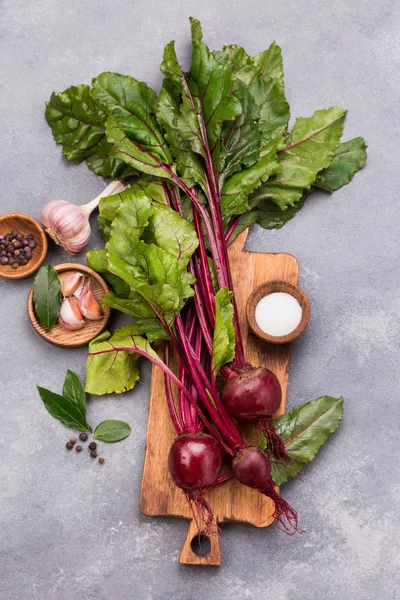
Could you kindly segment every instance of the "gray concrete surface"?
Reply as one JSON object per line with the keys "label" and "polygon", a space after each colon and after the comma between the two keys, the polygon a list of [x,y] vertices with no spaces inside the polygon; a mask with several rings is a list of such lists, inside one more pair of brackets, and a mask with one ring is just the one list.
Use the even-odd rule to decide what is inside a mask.
{"label": "gray concrete surface", "polygon": [[[275,39],[283,48],[288,99],[294,116],[309,116],[314,110],[336,103],[349,109],[345,138],[363,134],[369,146],[368,164],[349,186],[332,195],[313,193],[300,214],[281,231],[252,230],[247,248],[259,251],[287,251],[296,255],[300,264],[300,282],[312,302],[312,322],[294,348],[290,380],[289,407],[325,393],[346,396],[346,414],[341,428],[301,477],[284,487],[284,496],[297,508],[307,535],[288,537],[271,527],[264,531],[237,525],[222,527],[223,566],[219,569],[182,567],[176,562],[188,527],[184,521],[141,516],[138,506],[145,440],[150,369],[144,364],[138,389],[122,397],[91,398],[88,413],[92,423],[114,416],[131,422],[134,433],[125,442],[102,450],[107,462],[102,468],[82,455],[68,454],[63,447],[70,434],[43,409],[34,384],[60,390],[66,367],[84,376],[85,350],[57,350],[39,338],[29,325],[25,301],[32,281],[0,281],[1,383],[0,460],[0,600],[162,600],[166,599],[265,600],[392,600],[400,598],[399,497],[399,311],[400,307],[399,172],[400,8],[394,0],[377,3],[333,1],[225,0],[204,4],[195,1],[91,0],[0,0],[1,109],[1,212],[24,211],[38,218],[43,203],[57,197],[82,202],[96,196],[104,182],[85,167],[65,163],[44,120],[44,103],[52,91],[87,81],[105,69],[132,74],[159,89],[161,78],[158,70],[164,45],[173,38],[187,63],[189,55],[188,15],[200,17],[208,43],[215,48],[232,42],[244,45],[250,53],[257,53]],[[53,248],[50,255],[53,264],[71,259]],[[93,235],[92,247],[99,245],[99,236]]]}

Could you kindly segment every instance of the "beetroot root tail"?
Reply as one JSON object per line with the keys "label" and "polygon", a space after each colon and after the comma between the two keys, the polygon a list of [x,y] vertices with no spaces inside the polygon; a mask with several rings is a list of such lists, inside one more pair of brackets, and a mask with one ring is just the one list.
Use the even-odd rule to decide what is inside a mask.
{"label": "beetroot root tail", "polygon": [[188,501],[193,517],[199,532],[199,534],[202,533],[208,536],[212,531],[213,527],[214,517],[212,509],[208,502],[204,499],[203,494],[192,495],[189,493],[185,493],[186,497]]}
{"label": "beetroot root tail", "polygon": [[274,512],[272,516],[276,520],[278,528],[285,532],[286,534],[293,535],[296,533],[304,533],[304,530],[299,529],[298,524],[298,517],[297,513],[280,495],[276,490],[271,479],[271,481],[267,488],[261,491],[273,501],[275,506]]}
{"label": "beetroot root tail", "polygon": [[284,443],[276,431],[272,418],[259,418],[258,424],[266,439],[267,443],[268,454],[272,454],[276,457],[278,461],[285,463],[289,463],[291,460],[291,456],[287,451]]}

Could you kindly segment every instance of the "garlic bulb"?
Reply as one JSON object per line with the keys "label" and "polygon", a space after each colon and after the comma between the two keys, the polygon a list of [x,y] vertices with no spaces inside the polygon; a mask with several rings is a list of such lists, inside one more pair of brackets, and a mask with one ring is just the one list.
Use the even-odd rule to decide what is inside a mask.
{"label": "garlic bulb", "polygon": [[70,275],[61,281],[61,291],[64,298],[71,296],[83,285],[83,281],[84,277],[82,273],[76,272]]}
{"label": "garlic bulb", "polygon": [[69,298],[64,298],[62,302],[61,308],[58,319],[58,323],[65,328],[71,330],[77,330],[83,328],[85,324],[83,317],[79,308],[79,300],[73,296]]}
{"label": "garlic bulb", "polygon": [[90,320],[99,320],[103,318],[103,313],[100,307],[91,290],[90,284],[90,280],[88,279],[83,289],[80,293],[79,298],[79,308],[84,317]]}
{"label": "garlic bulb", "polygon": [[97,208],[101,198],[111,195],[119,193],[127,188],[128,186],[119,181],[114,181],[106,187],[104,191],[90,202],[82,206],[78,206],[68,201],[62,200],[55,200],[48,202],[42,210],[41,219],[49,236],[59,245],[63,247],[69,254],[76,254],[83,250],[89,242],[91,231],[89,220],[90,215],[95,208]]}

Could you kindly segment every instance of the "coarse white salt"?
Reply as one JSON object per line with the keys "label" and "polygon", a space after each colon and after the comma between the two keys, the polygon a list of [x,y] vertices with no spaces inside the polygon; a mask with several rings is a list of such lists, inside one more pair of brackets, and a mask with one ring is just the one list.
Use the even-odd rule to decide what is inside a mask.
{"label": "coarse white salt", "polygon": [[277,337],[288,335],[296,329],[300,322],[302,317],[302,309],[297,299],[288,293],[280,292],[276,292],[267,295],[260,300],[257,305],[255,311],[255,318],[258,326],[266,334]]}

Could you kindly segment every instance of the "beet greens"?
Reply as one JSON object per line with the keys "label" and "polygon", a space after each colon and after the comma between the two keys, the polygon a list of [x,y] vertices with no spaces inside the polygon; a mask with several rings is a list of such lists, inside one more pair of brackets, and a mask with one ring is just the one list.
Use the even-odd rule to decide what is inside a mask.
{"label": "beet greens", "polygon": [[[100,336],[89,345],[86,390],[96,395],[132,389],[138,377],[137,356],[145,356],[164,371],[167,404],[178,436],[170,455],[170,470],[175,482],[186,492],[200,521],[210,524],[211,510],[203,497],[206,490],[236,474],[238,479],[274,499],[275,517],[288,531],[297,530],[297,514],[280,498],[273,486],[274,465],[292,460],[285,441],[278,434],[272,417],[281,404],[280,386],[273,374],[246,362],[229,264],[228,245],[243,229],[256,222],[266,228],[280,227],[300,210],[313,186],[332,191],[345,184],[365,162],[365,145],[361,137],[340,145],[346,111],[337,106],[315,112],[310,118],[298,118],[289,132],[289,106],[285,96],[281,50],[275,43],[253,58],[236,44],[214,53],[203,43],[200,23],[192,18],[192,59],[190,71],[185,74],[177,58],[173,41],[166,46],[161,69],[165,76],[159,96],[144,83],[117,73],[102,73],[92,81],[92,87],[80,84],[52,96],[46,107],[47,120],[68,161],[85,162],[100,176],[125,179],[134,176],[129,190],[100,200],[99,226],[106,243],[105,248],[88,252],[88,263],[105,277],[112,289],[103,303],[132,316],[134,324]],[[259,422],[266,436],[265,452],[247,448],[232,418],[245,422]],[[220,474],[222,450],[234,458],[232,471]],[[163,360],[150,345],[157,340],[163,341]],[[200,448],[206,468],[203,480],[196,453]],[[179,455],[189,456],[192,469],[184,469]],[[172,351],[180,363],[176,373],[171,368]],[[254,480],[255,463],[261,474]],[[175,400],[172,382],[178,390]],[[290,472],[290,463],[281,467]]]}

